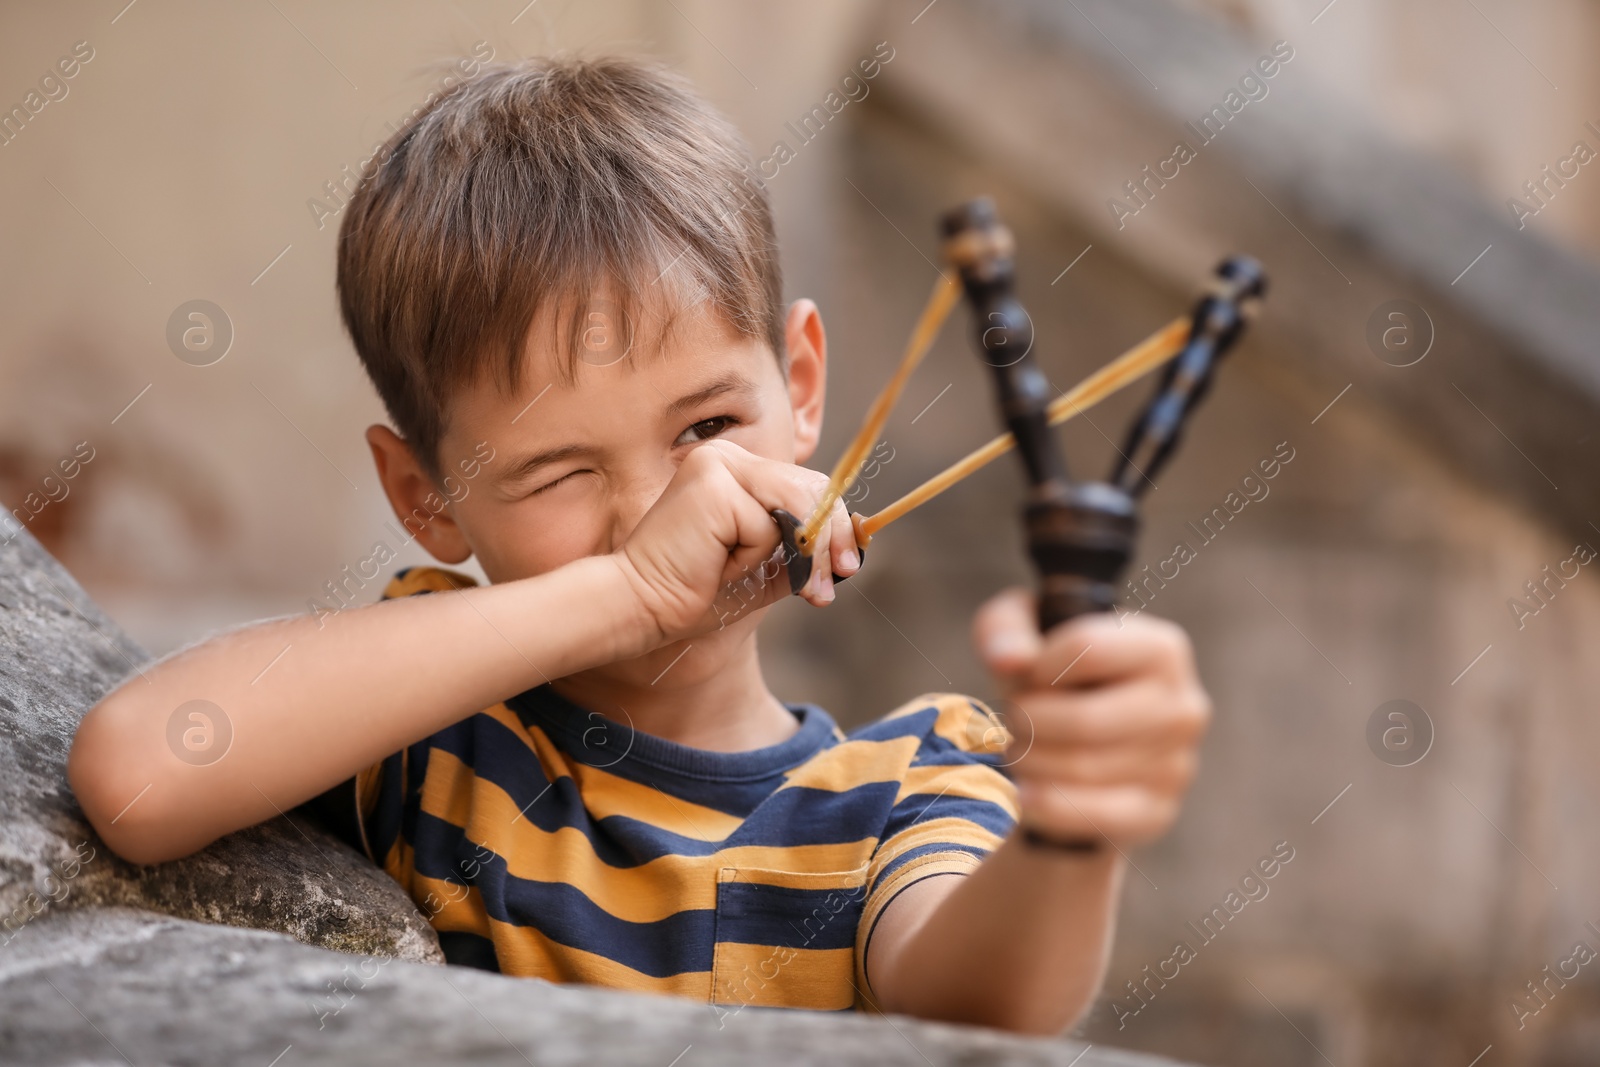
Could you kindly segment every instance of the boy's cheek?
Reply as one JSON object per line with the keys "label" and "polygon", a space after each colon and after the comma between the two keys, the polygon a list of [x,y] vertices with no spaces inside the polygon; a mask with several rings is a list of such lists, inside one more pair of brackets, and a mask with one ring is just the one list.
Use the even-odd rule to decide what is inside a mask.
{"label": "boy's cheek", "polygon": [[603,526],[594,516],[567,509],[554,518],[547,509],[527,506],[527,501],[508,503],[489,499],[488,494],[473,493],[455,508],[455,516],[486,575],[495,584],[545,574],[577,559],[605,552]]}

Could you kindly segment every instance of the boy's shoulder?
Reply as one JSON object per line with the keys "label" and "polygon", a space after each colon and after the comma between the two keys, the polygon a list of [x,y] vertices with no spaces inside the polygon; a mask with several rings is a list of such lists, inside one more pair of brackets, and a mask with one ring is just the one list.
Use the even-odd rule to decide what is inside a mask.
{"label": "boy's shoulder", "polygon": [[393,599],[413,595],[474,587],[478,583],[471,576],[439,567],[427,566],[414,566],[398,571],[383,590],[382,599]]}
{"label": "boy's shoulder", "polygon": [[875,721],[851,731],[848,736],[852,740],[882,741],[905,737],[917,737],[925,740],[942,742],[963,752],[984,756],[998,757],[1012,740],[1008,728],[984,702],[960,693],[931,692],[906,702]]}

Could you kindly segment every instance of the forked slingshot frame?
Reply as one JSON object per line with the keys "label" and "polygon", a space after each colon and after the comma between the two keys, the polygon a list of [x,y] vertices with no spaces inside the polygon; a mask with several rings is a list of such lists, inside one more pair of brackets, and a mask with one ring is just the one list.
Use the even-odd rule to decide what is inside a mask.
{"label": "forked slingshot frame", "polygon": [[[987,198],[966,203],[943,217],[944,255],[960,280],[942,273],[915,327],[896,372],[873,403],[862,426],[833,469],[827,489],[803,525],[783,511],[776,514],[792,550],[787,561],[792,588],[797,591],[809,577],[816,539],[835,501],[848,492],[911,375],[964,289],[974,311],[977,348],[994,375],[1006,432],[871,516],[853,515],[857,546],[864,550],[880,530],[1019,445],[1031,485],[1025,516],[1030,548],[1046,585],[1039,610],[1042,630],[1088,610],[1110,610],[1114,596],[1108,587],[1129,556],[1137,518],[1133,504],[1173,452],[1186,420],[1209,389],[1216,365],[1238,338],[1266,289],[1260,264],[1245,255],[1226,258],[1191,314],[1170,322],[1060,396],[1047,402],[1049,384],[1032,356],[1033,323],[1014,294],[1014,240]],[[1134,423],[1107,482],[1071,483],[1060,448],[1050,430],[1163,365],[1165,369],[1155,394]],[[1111,569],[1090,567],[1091,560],[1107,561],[1095,547],[1111,541],[1125,546]],[[1086,586],[1078,578],[1104,576]]]}
{"label": "forked slingshot frame", "polygon": [[[942,218],[943,256],[957,277],[942,273],[913,331],[898,368],[874,402],[862,426],[833,469],[827,489],[804,525],[783,510],[773,513],[782,534],[791,589],[797,593],[810,576],[817,539],[836,501],[849,490],[911,375],[963,291],[973,309],[977,351],[991,369],[1003,421],[1008,431],[872,516],[852,515],[858,549],[864,550],[880,530],[1014,447],[1019,451],[1030,483],[1023,510],[1028,550],[1039,576],[1038,616],[1041,633],[1083,613],[1111,610],[1116,600],[1116,585],[1132,554],[1138,527],[1137,501],[1176,447],[1187,419],[1209,389],[1217,364],[1236,342],[1266,290],[1261,264],[1245,255],[1225,259],[1190,315],[1173,321],[1053,401],[1050,384],[1033,357],[1033,322],[1015,295],[1014,239],[988,198],[963,203]],[[1053,428],[1159,367],[1164,367],[1157,390],[1132,425],[1106,482],[1071,481]],[[1097,841],[1050,842],[1078,850],[1094,850]]]}

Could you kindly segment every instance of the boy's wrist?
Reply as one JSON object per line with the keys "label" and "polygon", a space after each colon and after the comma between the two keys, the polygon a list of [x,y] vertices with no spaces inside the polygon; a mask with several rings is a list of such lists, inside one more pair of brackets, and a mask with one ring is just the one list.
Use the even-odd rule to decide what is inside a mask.
{"label": "boy's wrist", "polygon": [[1031,865],[1043,864],[1049,867],[1075,868],[1080,872],[1100,869],[1111,870],[1124,856],[1115,845],[1102,838],[1093,839],[1092,847],[1082,847],[1091,842],[1050,834],[1018,823],[1003,841],[1000,847],[1018,858],[1019,862]]}
{"label": "boy's wrist", "polygon": [[589,558],[607,592],[605,600],[612,623],[608,631],[613,643],[611,661],[633,658],[650,651],[664,643],[668,638],[647,603],[645,582],[624,552],[615,553]]}
{"label": "boy's wrist", "polygon": [[1031,826],[1024,825],[1019,829],[1022,842],[1032,848],[1055,852],[1059,854],[1075,854],[1091,856],[1110,847],[1103,839],[1093,837],[1060,837],[1044,833]]}

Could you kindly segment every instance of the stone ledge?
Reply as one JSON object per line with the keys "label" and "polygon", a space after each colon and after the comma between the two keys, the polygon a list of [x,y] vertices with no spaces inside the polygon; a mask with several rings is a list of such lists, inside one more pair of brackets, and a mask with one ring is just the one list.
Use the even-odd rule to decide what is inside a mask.
{"label": "stone ledge", "polygon": [[203,925],[122,909],[92,909],[41,918],[26,930],[0,959],[0,1057],[42,1066],[92,1063],[251,1064],[288,1067],[308,1061],[386,1067],[398,1063],[468,1063],[489,1067],[556,1067],[604,1062],[664,1067],[671,1063],[898,1064],[942,1067],[978,1063],[1096,1067],[1175,1067],[1171,1061],[1059,1040],[1021,1039],[986,1029],[863,1016],[752,1008],[723,1016],[690,1001],[505,977],[474,970],[352,957],[302,945],[280,935]]}
{"label": "stone ledge", "polygon": [[8,653],[0,662],[0,875],[0,941],[38,912],[102,905],[129,906],[197,921],[274,930],[326,948],[426,962],[443,961],[434,931],[401,888],[365,858],[308,820],[281,818],[222,839],[194,856],[157,866],[130,865],[110,852],[89,827],[64,778],[72,736],[83,713],[122,679],[142,668],[151,658],[102,613],[65,570],[24,530],[0,545],[0,644]]}

